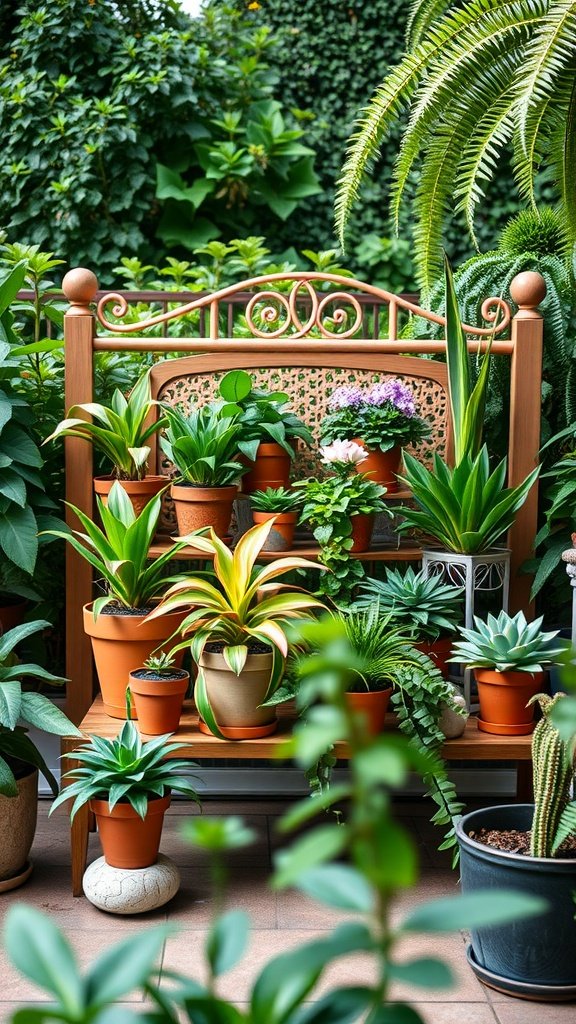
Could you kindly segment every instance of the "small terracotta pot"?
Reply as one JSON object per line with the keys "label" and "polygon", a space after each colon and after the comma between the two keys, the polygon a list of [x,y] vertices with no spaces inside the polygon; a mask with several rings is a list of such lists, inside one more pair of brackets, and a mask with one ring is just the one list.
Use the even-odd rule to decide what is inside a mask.
{"label": "small terracotta pot", "polygon": [[236,485],[221,487],[199,487],[181,484],[173,484],[171,488],[171,496],[174,502],[179,536],[185,536],[201,528],[211,526],[219,538],[225,538],[229,531],[233,505],[238,489]]}
{"label": "small terracotta pot", "polygon": [[361,438],[353,438],[354,443],[361,445],[369,452],[367,458],[357,466],[357,471],[368,475],[373,481],[386,487],[389,494],[398,491],[398,483],[396,476],[400,469],[400,463],[402,451],[400,446],[396,446],[384,452],[379,449],[369,450]]}
{"label": "small terracotta pot", "polygon": [[128,869],[139,869],[148,867],[156,862],[158,855],[165,811],[170,806],[170,796],[156,799],[149,799],[146,817],[142,819],[128,803],[117,803],[110,813],[107,800],[90,800],[90,809],[94,812],[105,860],[112,867]]}
{"label": "small terracotta pot", "polygon": [[0,602],[0,635],[19,625],[23,622],[27,606],[27,601],[20,598],[15,597],[13,601],[5,604]]}
{"label": "small terracotta pot", "polygon": [[0,892],[8,891],[19,886],[30,876],[31,868],[28,858],[36,830],[38,798],[38,771],[31,766],[28,773],[17,780],[18,795],[14,797],[0,796]]}
{"label": "small terracotta pot", "polygon": [[258,447],[256,458],[253,463],[248,463],[252,468],[242,477],[242,488],[245,494],[269,488],[289,487],[289,483],[292,459],[282,446],[274,442],[269,443],[261,442]]}
{"label": "small terracotta pot", "polygon": [[[230,670],[221,653],[211,653],[205,650],[198,665],[203,671],[209,700],[217,723],[223,735],[231,739],[244,739],[257,738],[271,734],[277,727],[275,707],[259,707],[267,693],[272,671],[272,653],[249,654],[243,672],[238,677]],[[201,720],[199,725],[201,732],[212,735],[209,727]]]}
{"label": "small terracotta pot", "polygon": [[[170,482],[166,476],[151,475],[139,480],[119,480],[127,494],[137,516],[141,513],[148,502]],[[104,505],[107,506],[109,492],[117,479],[109,476],[94,478],[94,491],[102,500]]]}
{"label": "small terracotta pot", "polygon": [[[94,622],[91,603],[83,608],[84,631],[91,637],[93,653],[106,714],[113,718],[126,719],[125,700],[130,672],[140,667],[155,650],[171,637],[186,616],[186,611],[174,612],[145,624],[146,615],[108,615],[102,612]],[[175,653],[176,665],[180,666],[183,656],[183,650]]]}
{"label": "small terracotta pot", "polygon": [[500,672],[494,670],[476,668],[474,673],[478,686],[478,693],[480,708],[478,727],[481,731],[498,735],[523,735],[531,733],[534,728],[534,706],[526,706],[530,698],[542,690],[546,672],[529,673],[520,671]]}
{"label": "small terracotta pot", "polygon": [[374,524],[374,515],[363,514],[351,515],[352,536],[353,544],[352,548],[350,549],[352,553],[364,552],[370,549]]}
{"label": "small terracotta pot", "polygon": [[181,669],[182,677],[177,679],[148,679],[140,678],[131,672],[129,676],[130,689],[133,696],[140,732],[147,735],[159,735],[176,732],[179,726],[184,698],[188,688],[190,678],[188,673]]}
{"label": "small terracotta pot", "polygon": [[368,733],[372,736],[377,735],[383,731],[392,689],[391,687],[381,691],[347,692],[345,696],[349,705],[355,712],[362,713],[365,719]]}
{"label": "small terracotta pot", "polygon": [[275,522],[265,543],[262,548],[263,551],[286,551],[292,549],[294,541],[294,532],[298,516],[298,512],[274,513],[254,511],[252,512],[254,524],[260,524],[275,518]]}
{"label": "small terracotta pot", "polygon": [[454,640],[450,637],[442,637],[433,641],[425,640],[413,644],[414,648],[427,655],[434,663],[445,679],[449,677],[450,667],[448,663]]}

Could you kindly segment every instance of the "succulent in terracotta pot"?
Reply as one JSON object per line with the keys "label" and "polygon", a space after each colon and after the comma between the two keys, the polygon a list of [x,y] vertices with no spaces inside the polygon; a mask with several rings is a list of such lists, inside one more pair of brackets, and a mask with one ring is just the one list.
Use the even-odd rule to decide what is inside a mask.
{"label": "succulent in terracotta pot", "polygon": [[293,545],[295,528],[303,499],[302,493],[281,487],[277,488],[270,488],[253,492],[250,497],[254,524],[257,524],[271,520],[273,524],[272,529],[262,549],[266,551],[280,551],[289,550]]}
{"label": "succulent in terracotta pot", "polygon": [[177,666],[175,656],[170,652],[162,652],[150,655],[144,662],[143,666],[132,670],[129,677],[129,684],[138,718],[139,729],[143,734],[158,735],[177,732],[184,699],[190,682],[190,677],[187,671]]}

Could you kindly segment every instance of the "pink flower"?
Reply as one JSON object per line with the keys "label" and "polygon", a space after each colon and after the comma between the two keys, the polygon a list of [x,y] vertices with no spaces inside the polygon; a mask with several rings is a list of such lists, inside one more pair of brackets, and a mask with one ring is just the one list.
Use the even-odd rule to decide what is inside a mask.
{"label": "pink flower", "polygon": [[352,467],[361,464],[368,456],[366,449],[362,446],[352,441],[344,440],[336,440],[331,444],[320,448],[321,460],[324,465],[332,466],[336,464],[344,465]]}
{"label": "pink flower", "polygon": [[329,399],[329,408],[333,410],[338,410],[350,407],[358,407],[364,399],[364,393],[361,388],[348,385],[344,385],[335,389]]}

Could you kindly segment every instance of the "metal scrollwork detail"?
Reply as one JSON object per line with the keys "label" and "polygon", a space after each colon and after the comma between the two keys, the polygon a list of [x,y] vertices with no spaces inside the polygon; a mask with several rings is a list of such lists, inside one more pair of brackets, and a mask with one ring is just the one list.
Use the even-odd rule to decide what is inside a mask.
{"label": "metal scrollwork detail", "polygon": [[[363,317],[361,304],[355,296],[346,292],[330,292],[321,298],[309,280],[300,280],[295,282],[288,295],[277,291],[261,291],[252,296],[246,307],[245,314],[248,327],[256,337],[267,339],[279,338],[285,336],[295,339],[306,337],[315,327],[324,338],[337,340],[353,336],[362,327]],[[336,302],[341,303],[333,311],[329,318],[336,327],[344,326],[350,318],[350,312],[343,307],[342,303],[346,303],[352,308],[354,315],[353,323],[342,331],[330,329],[325,322],[328,317],[328,306]],[[304,323],[298,310],[298,303],[305,303],[310,310]],[[262,328],[262,323],[272,326],[282,320],[276,328],[267,330]],[[260,324],[254,321],[256,316]]]}

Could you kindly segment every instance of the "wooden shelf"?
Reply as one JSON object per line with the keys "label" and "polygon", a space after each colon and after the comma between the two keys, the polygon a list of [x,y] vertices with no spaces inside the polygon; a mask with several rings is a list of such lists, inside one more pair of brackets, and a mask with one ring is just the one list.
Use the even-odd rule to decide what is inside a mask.
{"label": "wooden shelf", "polygon": [[[400,542],[400,547],[394,547],[387,545],[376,545],[368,551],[356,553],[351,556],[362,561],[416,561],[421,559],[423,550],[412,541]],[[280,557],[299,556],[313,560],[317,560],[319,552],[318,546],[302,542],[289,551],[262,551],[257,560],[267,562],[272,561]],[[165,552],[172,546],[173,541],[170,537],[156,539],[149,549],[150,557],[157,557]],[[210,555],[197,551],[192,548],[186,548],[177,554],[177,559],[205,561],[210,560]]]}

